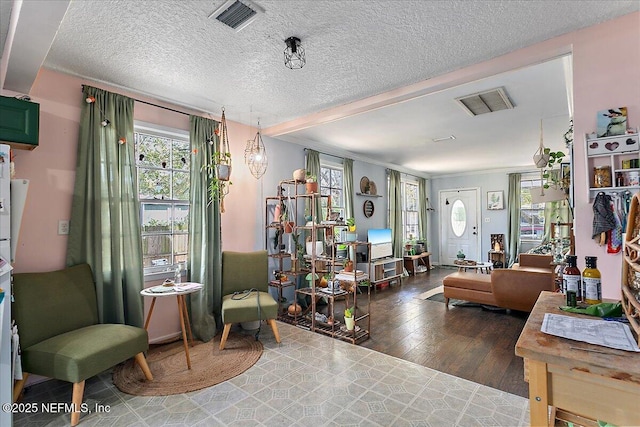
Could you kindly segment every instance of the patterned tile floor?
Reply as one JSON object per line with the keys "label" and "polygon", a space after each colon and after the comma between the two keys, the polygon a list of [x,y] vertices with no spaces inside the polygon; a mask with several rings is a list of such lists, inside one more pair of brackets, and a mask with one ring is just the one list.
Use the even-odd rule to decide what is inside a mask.
{"label": "patterned tile floor", "polygon": [[[184,394],[160,397],[136,397],[121,392],[112,384],[110,371],[86,381],[84,402],[92,409],[97,404],[110,408],[109,412],[85,414],[81,416],[81,426],[316,426],[524,426],[530,421],[527,399],[462,379],[364,348],[284,324],[279,322],[282,343],[278,346],[269,330],[263,329],[261,336],[265,349],[259,361],[246,372],[224,383],[202,390]],[[48,381],[29,387],[22,402],[71,402],[71,384],[58,381]],[[40,412],[36,414],[14,415],[14,426],[69,426],[69,413],[52,414]]]}

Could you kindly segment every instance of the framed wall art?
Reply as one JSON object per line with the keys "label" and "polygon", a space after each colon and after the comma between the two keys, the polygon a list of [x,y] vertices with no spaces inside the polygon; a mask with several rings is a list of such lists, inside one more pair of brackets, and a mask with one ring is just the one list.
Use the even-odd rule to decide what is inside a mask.
{"label": "framed wall art", "polygon": [[491,191],[487,192],[487,210],[499,210],[504,209],[504,193],[501,189],[500,191]]}

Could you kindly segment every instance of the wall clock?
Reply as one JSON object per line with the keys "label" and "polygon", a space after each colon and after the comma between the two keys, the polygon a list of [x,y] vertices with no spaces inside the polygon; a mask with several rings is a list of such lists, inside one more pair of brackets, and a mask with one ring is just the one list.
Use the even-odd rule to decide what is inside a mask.
{"label": "wall clock", "polygon": [[366,218],[370,218],[374,213],[374,205],[372,201],[370,200],[366,200],[363,204],[363,211],[364,215]]}

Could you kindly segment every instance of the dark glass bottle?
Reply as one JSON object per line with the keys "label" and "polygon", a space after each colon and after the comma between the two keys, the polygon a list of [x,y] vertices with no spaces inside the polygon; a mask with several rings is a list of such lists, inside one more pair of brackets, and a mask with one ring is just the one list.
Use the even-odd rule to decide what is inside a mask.
{"label": "dark glass bottle", "polygon": [[582,278],[581,273],[577,266],[577,256],[573,255],[567,255],[566,260],[567,264],[564,268],[562,273],[563,287],[562,291],[565,293],[572,291],[576,293],[576,298],[578,301],[582,300]]}

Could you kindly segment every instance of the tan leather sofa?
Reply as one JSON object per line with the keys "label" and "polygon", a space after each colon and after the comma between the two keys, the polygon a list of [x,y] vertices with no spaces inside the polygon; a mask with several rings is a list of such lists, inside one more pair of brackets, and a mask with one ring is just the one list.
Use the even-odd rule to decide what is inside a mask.
{"label": "tan leather sofa", "polygon": [[454,272],[443,279],[445,302],[448,306],[449,299],[457,299],[527,312],[531,311],[541,291],[545,290],[550,291],[554,290],[553,282],[552,255],[519,254],[519,263],[508,269],[494,269],[490,275],[471,272]]}

